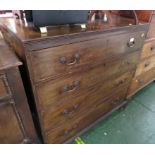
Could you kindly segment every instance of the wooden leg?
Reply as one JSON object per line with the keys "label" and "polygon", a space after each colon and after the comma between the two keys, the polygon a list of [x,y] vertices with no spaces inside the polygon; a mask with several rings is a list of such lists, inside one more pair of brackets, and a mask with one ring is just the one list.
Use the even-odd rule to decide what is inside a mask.
{"label": "wooden leg", "polygon": [[123,110],[126,108],[127,108],[129,102],[127,101],[123,104],[125,105],[123,105],[118,109]]}

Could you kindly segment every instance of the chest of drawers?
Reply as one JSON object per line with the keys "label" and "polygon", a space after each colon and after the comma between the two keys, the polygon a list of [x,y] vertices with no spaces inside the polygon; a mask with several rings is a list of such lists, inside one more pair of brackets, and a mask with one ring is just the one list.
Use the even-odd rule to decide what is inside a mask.
{"label": "chest of drawers", "polygon": [[146,39],[145,40],[144,45],[140,54],[140,60],[138,65],[137,66],[135,74],[131,84],[130,88],[128,92],[128,98],[129,98],[138,91],[145,86],[151,82],[154,81],[155,77],[155,43],[155,14],[153,10],[150,19],[150,24]]}
{"label": "chest of drawers", "polygon": [[[49,34],[55,30],[48,31],[47,37],[41,37],[40,34],[32,30],[28,30],[24,27],[20,26],[29,36],[26,36],[22,34],[15,34],[4,25],[1,26],[4,37],[17,54],[22,58],[28,72],[30,79],[30,84],[33,91],[33,96],[35,100],[35,104],[39,118],[44,143],[65,143],[72,139],[84,131],[95,122],[106,116],[123,105],[126,100],[126,95],[140,57],[140,53],[148,27],[147,23],[143,25],[135,25],[109,30],[93,30],[77,31],[79,32],[70,29],[66,30],[67,34],[59,35],[55,35]],[[61,32],[59,27],[56,32]]]}
{"label": "chest of drawers", "polygon": [[34,126],[33,122],[29,108],[23,86],[18,67],[22,65],[22,64],[17,58],[15,55],[9,48],[2,38],[0,38],[0,143],[37,143],[38,141],[37,135]]}

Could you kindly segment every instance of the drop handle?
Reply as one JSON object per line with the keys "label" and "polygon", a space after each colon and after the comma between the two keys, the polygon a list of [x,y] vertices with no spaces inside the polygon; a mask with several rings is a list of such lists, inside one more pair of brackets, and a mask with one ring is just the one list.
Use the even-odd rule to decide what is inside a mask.
{"label": "drop handle", "polygon": [[72,85],[68,86],[64,86],[63,88],[63,92],[71,92],[77,89],[80,85],[80,81],[74,81],[73,80]]}
{"label": "drop handle", "polygon": [[80,55],[78,52],[74,53],[71,59],[73,60],[70,61],[69,62],[65,56],[61,57],[60,58],[59,60],[61,64],[64,64],[70,66],[68,65],[73,65],[77,63],[80,59]]}
{"label": "drop handle", "polygon": [[133,47],[135,44],[135,38],[130,38],[128,42],[127,43],[128,48],[129,47]]}
{"label": "drop handle", "polygon": [[64,135],[68,135],[69,133],[79,127],[78,126],[76,123],[72,128],[69,129],[64,131]]}
{"label": "drop handle", "polygon": [[74,113],[78,108],[79,110],[80,105],[78,104],[74,104],[76,105],[72,105],[74,106],[69,109],[65,109],[62,113],[64,115],[68,115]]}
{"label": "drop handle", "polygon": [[144,79],[141,78],[141,79],[135,81],[138,82],[141,84],[142,84],[144,83]]}
{"label": "drop handle", "polygon": [[121,79],[117,81],[116,84],[118,86],[124,83],[125,81],[125,79]]}
{"label": "drop handle", "polygon": [[152,47],[151,45],[151,49],[150,47],[151,51],[155,50],[155,45],[153,45]]}
{"label": "drop handle", "polygon": [[129,65],[132,63],[128,60],[127,62],[126,60],[126,64]]}
{"label": "drop handle", "polygon": [[128,60],[124,61],[123,60],[123,65],[130,65],[132,63]]}
{"label": "drop handle", "polygon": [[148,67],[150,64],[150,62],[146,62],[144,65],[144,67]]}
{"label": "drop handle", "polygon": [[139,82],[140,83],[144,84],[142,83],[144,83],[144,79],[140,79]]}

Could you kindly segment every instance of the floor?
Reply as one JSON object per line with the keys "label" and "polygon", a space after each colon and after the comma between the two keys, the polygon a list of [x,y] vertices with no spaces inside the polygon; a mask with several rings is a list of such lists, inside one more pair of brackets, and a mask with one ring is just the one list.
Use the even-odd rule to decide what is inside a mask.
{"label": "floor", "polygon": [[[80,141],[87,144],[148,144],[152,143],[155,144],[155,82],[153,82],[146,87],[144,88],[135,95],[129,103],[129,104],[126,109],[122,110],[119,110],[115,112],[110,116],[106,119],[100,122],[95,126],[88,130],[87,132],[80,136]],[[78,143],[77,140],[72,142],[74,144]]]}

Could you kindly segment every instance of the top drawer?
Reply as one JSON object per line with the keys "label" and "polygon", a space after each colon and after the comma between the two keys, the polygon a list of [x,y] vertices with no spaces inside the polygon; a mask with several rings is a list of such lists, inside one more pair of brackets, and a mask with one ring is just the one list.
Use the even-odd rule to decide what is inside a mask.
{"label": "top drawer", "polygon": [[66,45],[50,48],[38,51],[34,51],[30,53],[31,61],[31,67],[33,74],[34,81],[36,82],[47,79],[48,78],[53,78],[53,79],[64,74],[68,74],[68,73],[77,71],[79,70],[88,68],[97,64],[104,63],[104,60],[108,58],[112,58],[109,60],[112,61],[118,57],[129,52],[134,51],[141,49],[143,43],[144,37],[143,31],[137,31],[139,32],[131,33],[127,33],[121,34],[118,36],[110,36],[104,37],[97,39]]}
{"label": "top drawer", "polygon": [[147,42],[146,42],[143,47],[141,54],[141,59],[142,59],[146,58],[155,54],[155,40]]}
{"label": "top drawer", "polygon": [[7,87],[7,85],[8,85],[6,80],[5,75],[0,75],[0,99],[2,99],[8,96],[9,95],[10,95],[9,91]]}

